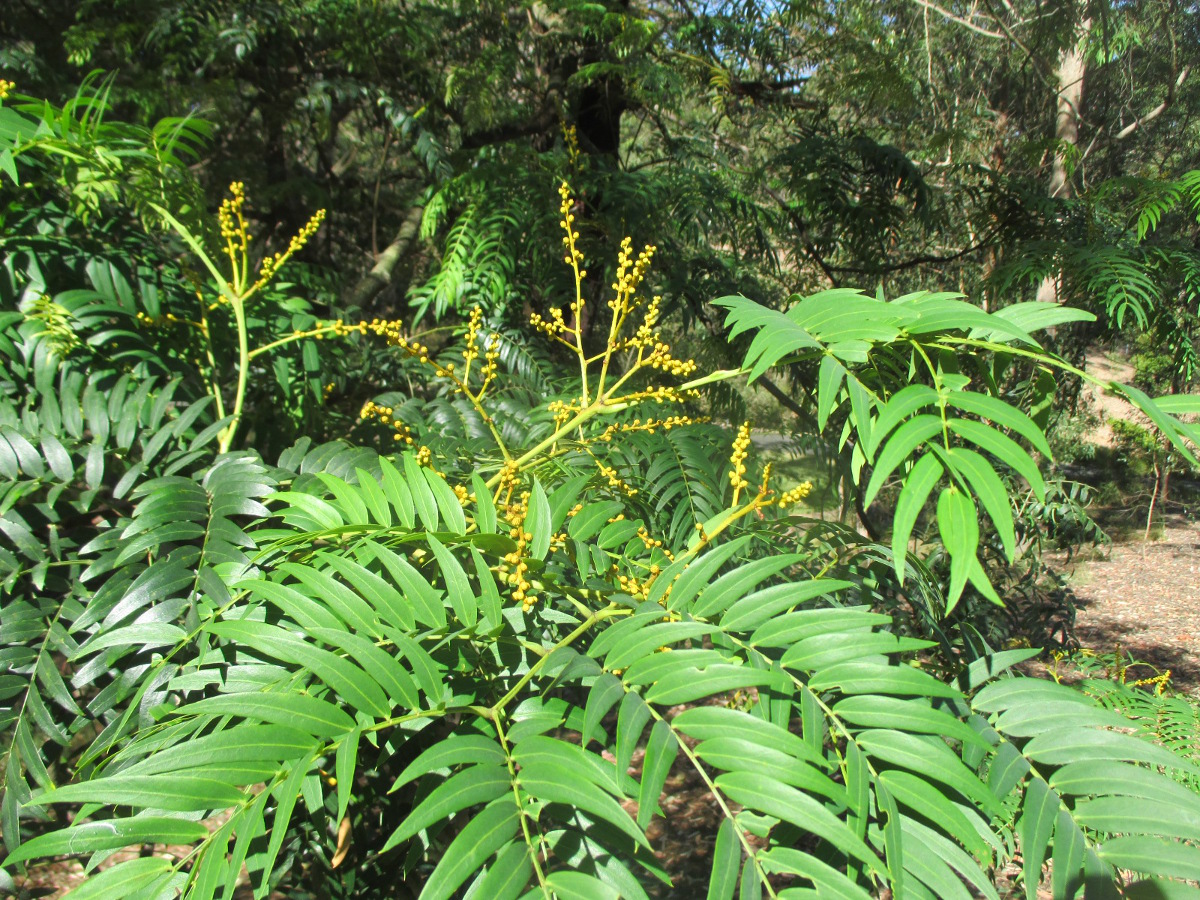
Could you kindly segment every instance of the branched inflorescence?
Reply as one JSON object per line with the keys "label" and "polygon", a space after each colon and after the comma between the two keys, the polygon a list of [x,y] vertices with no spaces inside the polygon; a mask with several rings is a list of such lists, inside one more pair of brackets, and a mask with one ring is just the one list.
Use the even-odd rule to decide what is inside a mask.
{"label": "branched inflorescence", "polygon": [[[328,326],[334,334],[374,333],[429,368],[472,404],[490,429],[504,461],[486,483],[492,501],[508,529],[513,545],[495,571],[526,612],[538,602],[537,589],[530,579],[529,545],[533,535],[526,528],[531,493],[526,473],[555,455],[579,451],[591,458],[601,479],[609,488],[633,499],[639,493],[598,449],[626,433],[667,431],[707,420],[680,413],[611,421],[599,430],[585,428],[594,418],[621,415],[640,405],[685,404],[699,397],[694,384],[670,385],[633,381],[640,373],[686,379],[698,370],[694,360],[675,358],[659,327],[662,299],[656,295],[646,298],[641,291],[657,249],[649,244],[635,255],[630,237],[621,241],[609,307],[609,329],[603,347],[595,352],[585,348],[585,257],[578,245],[574,199],[565,183],[560,189],[564,260],[573,273],[574,297],[565,307],[552,306],[545,315],[531,314],[533,329],[574,354],[579,365],[579,389],[576,395],[551,401],[546,407],[554,419],[554,432],[522,455],[510,453],[485,406],[485,396],[497,377],[499,337],[485,328],[482,310],[474,308],[467,319],[461,367],[435,358],[429,346],[403,332],[401,323],[378,320],[351,325],[339,321]],[[750,439],[748,422],[739,429],[731,454],[729,479],[733,487],[732,509],[718,520],[697,524],[697,535],[686,554],[698,553],[728,526],[749,513],[773,505],[784,507],[803,500],[812,486],[804,483],[776,497],[768,485],[769,466],[757,494],[739,507],[743,491],[750,486],[746,476]],[[627,560],[638,572],[610,571],[623,591],[645,599],[662,571],[661,566],[677,558],[642,525],[635,535],[649,557],[643,564]],[[396,429],[395,440],[414,441],[390,408],[368,402],[360,414]],[[482,500],[463,485],[451,485],[463,507]],[[549,552],[557,552],[567,546],[568,535],[551,535]],[[419,447],[417,463],[433,469],[430,449]],[[695,384],[733,376],[735,370],[700,379]]]}
{"label": "branched inflorescence", "polygon": [[359,417],[362,421],[376,420],[382,425],[390,427],[393,432],[393,441],[402,442],[409,446],[414,444],[415,440],[411,432],[401,420],[395,417],[393,408],[379,405],[372,401],[367,401],[360,410]]}

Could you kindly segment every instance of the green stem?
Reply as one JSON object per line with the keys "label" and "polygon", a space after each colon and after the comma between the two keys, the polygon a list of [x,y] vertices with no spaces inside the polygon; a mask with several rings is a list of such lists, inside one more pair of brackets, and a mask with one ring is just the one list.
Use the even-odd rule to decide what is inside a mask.
{"label": "green stem", "polygon": [[307,331],[292,334],[256,348],[248,353],[248,359],[252,360],[263,354],[293,342],[331,332],[336,331],[338,326],[330,325]]}
{"label": "green stem", "polygon": [[[504,753],[512,787],[514,798],[519,814],[523,836],[529,850],[531,861],[543,895],[550,900],[551,894],[539,858],[539,853],[530,830],[530,817],[521,796],[519,779],[506,736],[499,716],[494,716],[492,720]],[[537,833],[537,846],[541,848],[544,839],[539,829]]]}
{"label": "green stem", "polygon": [[218,447],[221,454],[229,450],[238,429],[242,415],[248,377],[249,355],[248,336],[243,297],[231,298],[231,306],[233,310],[238,334],[238,376],[231,421],[221,434]]}
{"label": "green stem", "polygon": [[733,823],[735,832],[749,862],[753,864],[758,872],[762,883],[770,897],[778,897],[770,883],[765,872],[757,858],[754,846],[749,842],[743,829],[737,825],[736,817],[712,779],[684,737],[678,734],[668,721],[650,704],[645,705],[654,719],[665,724],[675,733],[677,745],[706,786],[724,816]]}
{"label": "green stem", "polygon": [[490,708],[494,719],[511,702],[530,681],[538,675],[554,652],[572,643],[601,621],[615,616],[631,614],[632,610],[615,604],[610,605],[595,612],[537,661],[521,679],[498,701]]}
{"label": "green stem", "polygon": [[205,354],[209,368],[208,387],[208,392],[214,399],[218,420],[226,418],[220,382],[217,376],[217,369],[208,322],[206,306],[204,299],[200,297],[200,328],[204,341]]}

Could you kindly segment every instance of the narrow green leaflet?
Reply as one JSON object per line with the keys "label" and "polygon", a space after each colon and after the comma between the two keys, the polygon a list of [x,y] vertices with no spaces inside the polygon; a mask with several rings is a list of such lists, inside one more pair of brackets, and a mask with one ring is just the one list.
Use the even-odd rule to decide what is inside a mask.
{"label": "narrow green leaflet", "polygon": [[939,399],[938,393],[931,387],[921,384],[912,384],[903,388],[891,397],[882,407],[871,429],[871,440],[864,440],[864,450],[868,459],[873,459],[878,448],[880,441],[902,422],[907,420],[917,411],[937,403]]}
{"label": "narrow green leaflet", "polygon": [[995,429],[976,421],[965,419],[953,418],[947,423],[950,431],[971,442],[996,457],[1004,464],[1026,479],[1040,502],[1045,501],[1045,483],[1037,467],[1026,451],[1010,438]]}
{"label": "narrow green leaflet", "polygon": [[497,529],[497,515],[491,492],[477,472],[472,472],[471,479],[472,489],[475,499],[475,523],[480,533],[486,534],[495,533]]}
{"label": "narrow green leaflet", "polygon": [[409,839],[424,829],[468,807],[489,802],[512,790],[507,769],[503,766],[489,765],[473,765],[453,775],[427,795],[389,837],[380,852],[384,852]]}
{"label": "narrow green leaflet", "polygon": [[1023,412],[997,398],[987,394],[963,391],[951,391],[947,397],[947,403],[962,410],[990,420],[995,424],[1010,429],[1026,439],[1041,453],[1048,458],[1052,458],[1053,454],[1045,437],[1040,428]]}
{"label": "narrow green leaflet", "polygon": [[909,457],[915,449],[942,431],[942,418],[932,415],[922,414],[904,422],[887,441],[880,452],[863,495],[863,503],[869,506],[894,470]]}
{"label": "narrow green leaflet", "polygon": [[979,533],[977,512],[972,499],[954,486],[941,492],[937,506],[937,517],[939,532],[950,559],[950,580],[946,600],[946,614],[950,613],[956,605],[966,584],[979,542]]}
{"label": "narrow green leaflet", "polygon": [[939,737],[909,734],[893,730],[871,729],[859,733],[856,738],[857,743],[868,755],[919,774],[924,778],[937,781],[960,792],[986,811],[999,814],[1000,804],[987,788],[962,762],[957,754]]}
{"label": "narrow green leaflet", "polygon": [[1042,865],[1047,853],[1047,848],[1053,832],[1061,800],[1041,779],[1033,778],[1026,785],[1021,814],[1017,824],[1024,859],[1023,868],[1026,898],[1034,900],[1040,880]]}
{"label": "narrow green leaflet", "polygon": [[1106,841],[1100,849],[1100,856],[1112,866],[1145,874],[1200,881],[1200,851],[1195,847],[1180,843],[1143,836],[1123,836]]}
{"label": "narrow green leaflet", "polygon": [[300,694],[270,693],[237,693],[207,698],[179,708],[178,715],[207,716],[233,715],[296,728],[319,737],[330,738],[341,736],[354,729],[354,722],[346,712],[326,701]]}
{"label": "narrow green leaflet", "polygon": [[733,820],[726,818],[722,822],[718,831],[715,844],[709,885],[706,900],[731,900],[738,883],[738,877],[742,858],[740,841],[737,836],[736,826]]}
{"label": "narrow green leaflet", "polygon": [[761,854],[760,859],[765,869],[769,872],[788,873],[798,875],[815,885],[817,897],[833,900],[869,900],[871,895],[860,887],[848,881],[840,871],[814,857],[791,848],[773,847]]}
{"label": "narrow green leaflet", "polygon": [[[634,821],[609,794],[585,778],[581,777],[583,773],[560,763],[541,758],[521,768],[519,775],[520,785],[534,797],[552,803],[560,803],[586,811],[622,831],[639,844],[649,849],[649,843]],[[519,747],[516,755],[519,759]]]}
{"label": "narrow green leaflet", "polygon": [[964,478],[989,515],[1001,539],[1007,559],[1011,562],[1015,554],[1015,535],[1013,515],[1007,491],[993,468],[976,452],[964,447],[954,447],[946,455],[955,472]]}
{"label": "narrow green leaflet", "polygon": [[824,355],[821,360],[818,371],[818,414],[817,418],[818,428],[823,431],[833,410],[837,404],[839,391],[847,373],[845,367],[831,355]]}
{"label": "narrow green leaflet", "polygon": [[396,513],[398,521],[406,528],[413,528],[416,523],[416,509],[412,492],[409,488],[404,478],[389,459],[385,457],[380,457],[380,464],[382,475],[382,489]]}
{"label": "narrow green leaflet", "polygon": [[749,772],[732,772],[719,775],[715,783],[731,800],[762,813],[788,822],[828,842],[837,849],[864,864],[871,870],[881,875],[885,874],[877,857],[870,849],[848,826],[815,800],[794,788]]}
{"label": "narrow green leaflet", "polygon": [[410,453],[404,453],[401,460],[404,472],[404,480],[410,493],[413,505],[420,522],[428,532],[436,532],[439,526],[438,507],[433,491],[414,455]]}
{"label": "narrow green leaflet", "polygon": [[454,555],[432,535],[428,535],[427,539],[442,572],[451,606],[460,622],[467,627],[473,627],[478,620],[478,604],[465,570]]}
{"label": "narrow green leaflet", "polygon": [[1077,816],[1065,809],[1060,809],[1056,818],[1052,852],[1051,870],[1053,894],[1057,897],[1074,897],[1083,883],[1081,871],[1087,847],[1085,837],[1076,822]]}
{"label": "narrow green leaflet", "polygon": [[911,470],[897,501],[893,522],[892,550],[894,567],[898,579],[903,583],[907,568],[905,564],[908,544],[914,527],[930,493],[944,473],[944,468],[933,453],[926,453],[920,457]]}
{"label": "narrow green leaflet", "polygon": [[473,896],[485,900],[515,900],[524,889],[533,873],[533,867],[528,847],[523,840],[508,844],[500,851],[480,882]]}
{"label": "narrow green leaflet", "polygon": [[531,558],[540,560],[544,559],[548,551],[552,530],[551,513],[546,494],[539,481],[535,479],[530,492],[528,512],[523,525],[525,532],[531,535],[528,548]]}
{"label": "narrow green leaflet", "polygon": [[436,770],[466,764],[501,765],[506,761],[501,748],[492,738],[476,734],[453,734],[422,753],[398,775],[389,790],[393,791],[417,778]]}
{"label": "narrow green leaflet", "polygon": [[172,774],[149,776],[110,776],[63,786],[46,792],[37,798],[39,804],[52,803],[98,803],[185,812],[224,809],[241,803],[247,795],[227,783],[197,775]]}
{"label": "narrow green leaflet", "polygon": [[356,467],[355,472],[363,502],[369,511],[371,520],[376,523],[385,527],[391,527],[393,519],[391,507],[384,492],[375,476],[360,467]]}
{"label": "narrow green leaflet", "polygon": [[552,872],[547,878],[547,883],[553,891],[558,900],[620,900],[621,894],[617,889],[605,883],[596,877],[583,872],[564,870]]}
{"label": "narrow green leaflet", "polygon": [[669,706],[695,701],[700,698],[728,691],[753,687],[763,687],[774,684],[791,685],[788,681],[778,673],[767,670],[756,670],[746,666],[712,665],[700,670],[687,668],[676,671],[664,677],[645,692],[646,702]]}
{"label": "narrow green leaflet", "polygon": [[337,814],[336,819],[340,822],[345,816],[350,802],[357,762],[359,745],[361,738],[361,731],[357,728],[343,739],[336,750],[335,759],[335,775],[337,783]]}
{"label": "narrow green leaflet", "polygon": [[496,852],[509,843],[518,830],[520,814],[511,797],[504,796],[488,805],[461,830],[446,849],[420,894],[423,900],[449,900],[461,884],[475,872]]}
{"label": "narrow green leaflet", "polygon": [[[391,576],[406,601],[413,606],[416,621],[436,629],[444,628],[447,623],[446,611],[439,593],[411,563],[390,548],[371,542],[365,542],[364,547],[370,550]],[[398,611],[402,625],[409,617]],[[406,630],[411,630],[412,624],[406,626]]]}
{"label": "narrow green leaflet", "polygon": [[625,690],[619,679],[610,674],[604,674],[597,678],[589,692],[585,708],[584,724],[581,730],[582,744],[584,748],[594,739],[606,744],[606,737],[600,727],[601,722],[617,702],[624,696]]}
{"label": "narrow green leaflet", "polygon": [[422,469],[425,480],[432,494],[446,529],[455,534],[462,535],[466,533],[466,520],[462,505],[454,491],[443,477],[429,469]]}
{"label": "narrow green leaflet", "polygon": [[157,816],[141,816],[133,818],[96,821],[79,824],[63,830],[40,835],[24,843],[4,860],[7,865],[41,857],[90,853],[146,843],[177,844],[189,844],[204,838],[210,833],[201,823],[182,819]]}
{"label": "narrow green leaflet", "polygon": [[643,771],[638,802],[637,824],[641,828],[646,828],[656,810],[658,799],[678,752],[678,743],[666,721],[658,720],[651,730],[643,763]]}
{"label": "narrow green leaflet", "polygon": [[71,891],[71,897],[80,900],[108,900],[119,897],[130,897],[153,886],[164,885],[174,872],[174,868],[170,860],[159,857],[151,856],[120,862],[90,878],[83,884]]}

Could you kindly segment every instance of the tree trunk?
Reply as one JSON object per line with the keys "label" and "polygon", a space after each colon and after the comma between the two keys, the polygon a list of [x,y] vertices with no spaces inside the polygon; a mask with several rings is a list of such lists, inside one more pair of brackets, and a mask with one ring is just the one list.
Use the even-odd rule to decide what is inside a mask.
{"label": "tree trunk", "polygon": [[[1048,190],[1051,199],[1068,199],[1075,195],[1066,157],[1077,146],[1086,67],[1086,42],[1092,26],[1092,19],[1087,17],[1082,20],[1076,39],[1060,52],[1057,74],[1057,110],[1055,134],[1056,145]],[[1058,302],[1058,276],[1047,276],[1038,287],[1037,301]]]}

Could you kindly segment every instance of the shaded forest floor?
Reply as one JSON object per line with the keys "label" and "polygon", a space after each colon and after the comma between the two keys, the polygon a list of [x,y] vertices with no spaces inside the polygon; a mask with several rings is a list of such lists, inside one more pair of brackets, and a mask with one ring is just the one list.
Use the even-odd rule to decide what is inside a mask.
{"label": "shaded forest floor", "polygon": [[1168,516],[1158,538],[1145,541],[1139,537],[1114,543],[1104,555],[1076,564],[1069,581],[1075,592],[1077,608],[1075,635],[1081,647],[1100,653],[1123,651],[1161,671],[1170,670],[1173,687],[1200,696],[1200,525],[1176,513]]}

